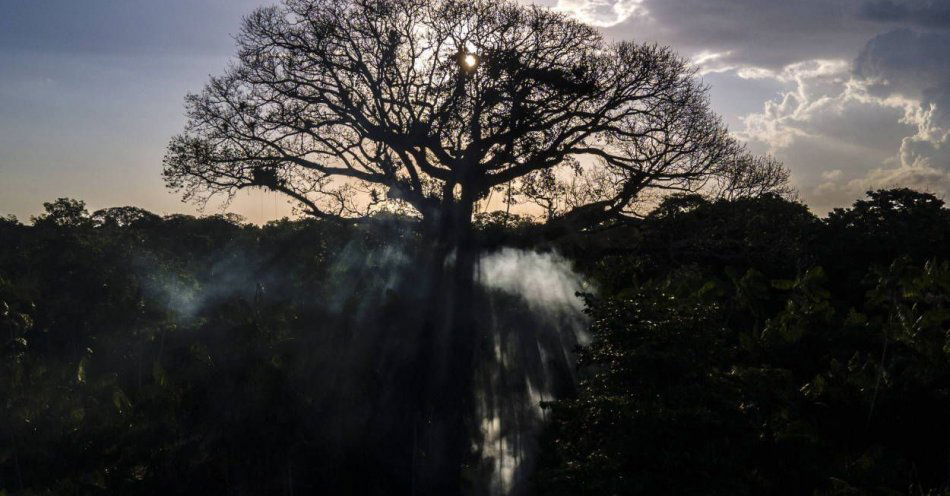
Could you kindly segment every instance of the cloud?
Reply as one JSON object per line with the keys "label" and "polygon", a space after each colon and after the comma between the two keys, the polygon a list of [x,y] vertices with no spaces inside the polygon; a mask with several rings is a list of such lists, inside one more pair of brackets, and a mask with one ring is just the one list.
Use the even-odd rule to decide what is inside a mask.
{"label": "cloud", "polygon": [[[937,30],[950,30],[950,2],[944,0],[643,0],[636,7],[636,12],[649,14],[629,16],[624,22],[616,16],[609,16],[614,22],[598,25],[611,27],[606,31],[619,38],[634,38],[641,41],[654,41],[670,45],[691,58],[703,53],[727,54],[716,62],[736,67],[751,66],[775,69],[804,60],[841,58],[852,59],[867,41],[879,33],[901,27]],[[585,5],[591,11],[610,12],[610,7],[624,2],[604,0],[558,0],[559,4]]]}
{"label": "cloud", "polygon": [[585,23],[599,27],[611,27],[622,23],[634,16],[641,16],[646,14],[646,10],[642,7],[643,0],[558,0],[553,10],[563,12]]}
{"label": "cloud", "polygon": [[950,4],[944,0],[903,1],[883,0],[871,0],[865,2],[859,7],[858,14],[861,18],[887,24],[909,24],[921,27],[932,28],[950,28]]}
{"label": "cloud", "polygon": [[950,2],[944,0],[637,0],[540,0],[549,6],[601,27],[609,38],[668,44],[690,59],[700,77],[712,82],[712,103],[754,151],[771,152],[787,164],[804,198],[817,210],[850,203],[870,186],[918,186],[938,192],[950,192],[945,177],[950,165]]}
{"label": "cloud", "polygon": [[691,62],[699,69],[698,74],[702,76],[713,73],[718,73],[730,71],[737,69],[737,67],[728,61],[731,51],[717,52],[713,52],[708,50],[704,50],[696,54],[691,58]]}
{"label": "cloud", "polygon": [[917,99],[927,105],[938,107],[940,112],[939,118],[946,120],[950,119],[950,33],[919,32],[904,28],[892,31],[877,36],[870,40],[855,60],[854,73],[856,77],[869,82],[871,92],[883,96],[897,94]]}
{"label": "cloud", "polygon": [[899,29],[873,37],[851,63],[841,60],[814,60],[791,64],[779,70],[752,67],[735,70],[740,77],[773,79],[789,85],[778,97],[764,103],[762,110],[745,116],[739,136],[785,160],[792,170],[806,200],[817,209],[848,203],[868,189],[899,186],[918,188],[940,194],[950,194],[950,35]]}
{"label": "cloud", "polygon": [[[901,145],[899,157],[902,167],[910,167],[950,169],[950,33],[919,32],[908,29],[899,29],[878,36],[871,40],[858,56],[854,65],[854,75],[868,84],[868,93],[880,98],[904,102],[905,114],[902,121],[917,128],[913,135],[905,137]],[[932,174],[923,175],[932,178]],[[918,174],[912,177],[922,177]]]}
{"label": "cloud", "polygon": [[648,15],[631,16],[625,21],[606,29],[608,34],[617,38],[633,38],[639,41],[656,42],[673,46],[680,52],[693,58],[701,54],[723,54],[714,61],[720,66],[743,67],[750,66],[777,69],[802,60],[852,58],[865,42],[880,30],[879,23],[859,20],[856,15],[858,0],[799,0],[793,1],[765,0],[643,0],[639,8]]}
{"label": "cloud", "polygon": [[865,192],[873,190],[900,187],[907,187],[920,191],[928,192],[940,195],[946,195],[950,190],[950,171],[925,165],[926,166],[902,166],[890,168],[886,167],[872,169],[865,175],[846,181],[840,181],[840,174],[830,178],[812,191],[813,201],[834,200],[828,206],[840,204],[841,198],[853,199],[863,196]]}
{"label": "cloud", "polygon": [[752,67],[737,70],[739,77],[754,79],[770,78],[792,86],[778,98],[765,103],[761,112],[744,117],[745,129],[739,134],[748,140],[763,142],[773,151],[790,146],[797,137],[820,136],[819,130],[814,128],[815,124],[833,115],[842,113],[854,95],[846,83],[849,79],[850,65],[847,61],[818,59],[789,65],[778,71]]}

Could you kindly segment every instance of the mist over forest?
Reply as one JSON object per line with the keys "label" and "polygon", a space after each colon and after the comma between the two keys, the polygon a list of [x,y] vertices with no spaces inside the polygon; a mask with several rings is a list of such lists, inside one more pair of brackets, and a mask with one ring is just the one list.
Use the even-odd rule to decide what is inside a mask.
{"label": "mist over forest", "polygon": [[[666,495],[950,495],[950,210],[935,193],[894,180],[819,218],[803,203],[787,164],[742,140],[713,109],[700,64],[661,44],[615,39],[564,10],[503,0],[281,0],[245,14],[228,67],[184,97],[185,126],[168,141],[157,182],[198,208],[251,193],[284,198],[296,215],[258,226],[233,213],[159,215],[131,205],[91,211],[81,199],[57,198],[28,220],[0,216],[0,496],[124,494],[501,496]],[[937,102],[915,114],[911,100],[888,97],[919,130],[905,145],[943,145]],[[941,179],[929,158],[917,158],[908,177]],[[838,168],[825,176],[830,192],[843,174]],[[848,95],[871,90],[851,81]],[[815,72],[841,68],[828,61]]]}

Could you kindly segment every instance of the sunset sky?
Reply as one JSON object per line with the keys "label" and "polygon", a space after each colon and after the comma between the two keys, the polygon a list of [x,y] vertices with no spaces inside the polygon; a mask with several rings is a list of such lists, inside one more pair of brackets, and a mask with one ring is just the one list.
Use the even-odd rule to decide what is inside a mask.
{"label": "sunset sky", "polygon": [[[772,153],[787,164],[803,200],[818,214],[850,203],[869,188],[902,185],[946,195],[950,190],[950,0],[549,0],[537,2],[601,27],[607,37],[668,44],[693,61],[711,90],[713,108],[725,117],[732,131],[756,151]],[[25,220],[42,209],[42,202],[65,196],[85,200],[91,209],[132,204],[160,213],[197,212],[164,187],[160,174],[165,145],[184,126],[183,96],[200,89],[210,74],[221,73],[234,49],[232,35],[238,31],[241,17],[266,0],[0,0],[0,215],[13,214]],[[290,206],[272,193],[249,193],[229,208],[257,223],[290,214]]]}

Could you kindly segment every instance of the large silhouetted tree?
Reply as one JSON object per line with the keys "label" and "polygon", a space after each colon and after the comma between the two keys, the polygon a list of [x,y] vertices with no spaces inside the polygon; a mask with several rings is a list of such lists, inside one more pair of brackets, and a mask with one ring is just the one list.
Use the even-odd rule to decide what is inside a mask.
{"label": "large silhouetted tree", "polygon": [[465,458],[468,403],[473,358],[478,348],[473,283],[472,218],[478,204],[489,205],[494,190],[505,204],[533,202],[544,207],[552,221],[577,228],[634,213],[642,191],[709,191],[727,196],[782,188],[787,177],[780,164],[748,155],[728,134],[720,119],[710,111],[705,87],[697,82],[690,65],[669,49],[652,45],[606,42],[595,29],[539,7],[527,7],[505,0],[283,0],[278,6],[258,9],[247,17],[238,39],[239,57],[223,76],[213,78],[202,93],[187,97],[189,125],[169,146],[164,172],[167,184],[199,202],[217,194],[232,195],[244,188],[266,188],[287,194],[312,216],[336,219],[362,217],[385,208],[421,217],[431,244],[432,296],[424,339],[433,343],[417,360],[430,379],[422,392],[425,439],[438,439],[422,448],[439,480],[421,481],[424,493],[453,494],[458,477],[442,475],[458,470]]}
{"label": "large silhouetted tree", "polygon": [[667,48],[631,43],[609,43],[593,28],[538,7],[525,7],[503,0],[285,0],[278,6],[259,9],[248,16],[238,40],[239,58],[223,76],[213,78],[202,93],[187,97],[190,121],[185,132],[171,141],[164,168],[168,185],[199,201],[216,194],[232,195],[242,188],[263,187],[283,192],[301,204],[305,212],[320,217],[358,217],[386,205],[420,214],[440,240],[453,245],[470,230],[473,209],[496,189],[505,189],[504,201],[539,201],[554,215],[582,224],[628,213],[640,193],[647,189],[753,191],[783,186],[786,176],[776,163],[749,156],[728,135],[719,118],[709,110],[705,88],[696,82],[690,65]]}

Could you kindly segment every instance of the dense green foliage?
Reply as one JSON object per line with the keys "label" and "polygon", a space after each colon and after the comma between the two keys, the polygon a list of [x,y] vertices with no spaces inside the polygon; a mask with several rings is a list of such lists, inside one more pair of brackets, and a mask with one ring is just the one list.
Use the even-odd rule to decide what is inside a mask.
{"label": "dense green foliage", "polygon": [[[276,222],[259,229],[222,215],[200,219],[184,216],[158,217],[138,209],[124,208],[86,214],[81,203],[59,199],[30,228],[7,219],[0,227],[0,330],[4,344],[0,380],[0,489],[16,494],[156,494],[160,490],[175,494],[273,494],[316,487],[338,488],[352,480],[336,471],[372,472],[375,462],[347,431],[372,423],[368,405],[388,383],[365,374],[366,368],[342,352],[342,340],[352,339],[354,313],[361,304],[378,308],[368,319],[387,311],[386,306],[363,298],[367,286],[380,283],[381,276],[367,266],[361,274],[347,274],[354,266],[335,263],[345,256],[358,257],[383,243],[398,242],[403,232],[352,228],[314,221]],[[345,410],[352,423],[327,426],[325,419],[340,419],[329,407]],[[366,485],[388,485],[388,473],[364,478]],[[335,374],[351,376],[327,383]]]}
{"label": "dense green foliage", "polygon": [[[417,387],[416,371],[397,365],[406,343],[389,330],[414,326],[413,297],[393,290],[392,259],[415,248],[420,239],[397,218],[358,226],[316,221],[280,221],[256,228],[229,217],[158,216],[130,207],[87,213],[80,202],[59,199],[29,226],[7,217],[0,224],[0,494],[312,494],[408,494],[411,450],[402,446],[398,422],[410,415],[394,406]],[[550,240],[543,228],[514,218],[479,219],[482,245],[555,248],[573,260],[599,290],[588,298],[593,342],[580,351],[580,384],[569,396],[546,404],[549,426],[543,437],[536,492],[545,495],[708,494],[946,494],[950,487],[950,213],[936,197],[905,190],[880,191],[821,220],[799,204],[774,197],[711,202],[692,196],[672,198],[642,221]]]}
{"label": "dense green foliage", "polygon": [[669,201],[629,234],[627,250],[599,260],[605,291],[590,304],[594,342],[580,354],[583,376],[577,396],[550,404],[553,420],[544,446],[545,466],[538,478],[543,494],[585,495],[668,494],[943,494],[950,491],[950,266],[947,255],[950,214],[936,198],[906,190],[873,192],[870,197],[819,222],[798,205],[771,198],[710,203],[693,197]]}

